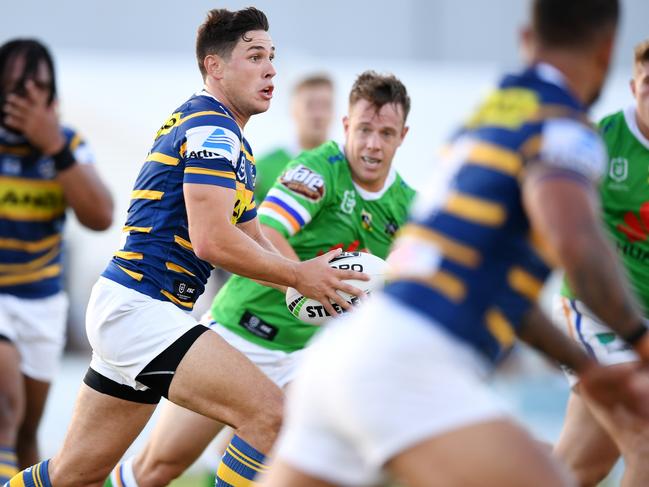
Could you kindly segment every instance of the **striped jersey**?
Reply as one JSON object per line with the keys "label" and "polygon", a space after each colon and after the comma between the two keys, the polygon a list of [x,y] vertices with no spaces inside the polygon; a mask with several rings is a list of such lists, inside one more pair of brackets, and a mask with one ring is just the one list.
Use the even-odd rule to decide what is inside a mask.
{"label": "striped jersey", "polygon": [[513,344],[524,315],[535,302],[551,269],[547,249],[541,237],[533,233],[521,200],[521,183],[525,170],[535,163],[555,166],[568,177],[584,180],[588,184],[596,184],[606,164],[606,150],[598,134],[586,118],[585,108],[568,90],[559,71],[547,64],[539,64],[515,75],[506,76],[471,117],[451,139],[442,161],[445,177],[442,191],[424,190],[398,240],[390,262],[391,282],[385,287],[388,294],[429,317],[431,321],[477,349],[491,362],[497,362]]}
{"label": "striped jersey", "polygon": [[[50,296],[62,291],[62,268],[61,263],[62,235],[65,219],[66,203],[62,187],[55,178],[56,172],[52,158],[41,154],[23,137],[0,128],[0,294],[10,294],[18,297],[32,299]],[[91,152],[78,132],[63,126],[62,131],[66,141],[78,163],[90,163],[95,162]]]}
{"label": "striped jersey", "polygon": [[[259,208],[260,222],[274,229],[285,237],[301,260],[313,258],[337,247],[349,251],[368,251],[382,258],[386,258],[396,232],[405,223],[415,191],[394,170],[390,172],[382,190],[370,193],[354,183],[347,159],[337,142],[329,141],[319,147],[302,153],[286,167]],[[302,348],[319,328],[300,321],[287,310],[284,293],[240,276],[232,276],[215,297],[211,310],[212,318],[233,332],[254,343],[266,348],[291,352]]]}
{"label": "striped jersey", "polygon": [[201,293],[213,266],[195,255],[190,239],[183,189],[185,183],[221,186],[237,191],[230,222],[234,224],[249,221],[256,216],[254,195],[255,173],[254,158],[250,147],[230,111],[205,90],[193,96],[176,110],[159,130],[136,180],[123,232],[123,245],[115,254],[102,275],[127,287],[162,301],[170,301],[182,309],[190,311]]}

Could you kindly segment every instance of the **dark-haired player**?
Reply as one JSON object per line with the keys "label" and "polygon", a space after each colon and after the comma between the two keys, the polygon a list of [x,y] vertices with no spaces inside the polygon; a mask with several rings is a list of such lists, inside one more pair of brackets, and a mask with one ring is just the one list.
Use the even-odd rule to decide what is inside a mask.
{"label": "dark-haired player", "polygon": [[524,38],[529,64],[520,74],[507,75],[452,138],[445,158],[448,180],[444,193],[423,192],[394,247],[392,263],[394,273],[384,292],[354,314],[334,322],[308,350],[289,393],[286,418],[274,461],[264,485],[275,487],[308,487],[376,485],[386,472],[408,486],[574,486],[566,471],[511,418],[484,381],[518,336],[576,371],[587,391],[609,406],[643,408],[648,378],[631,367],[619,372],[619,381],[610,380],[612,372],[600,366],[542,315],[535,303],[552,266],[563,266],[577,295],[649,362],[649,337],[645,324],[624,284],[614,255],[600,228],[597,212],[596,184],[604,169],[607,155],[601,139],[586,118],[586,110],[600,92],[608,70],[619,12],[618,0],[534,0],[533,25]]}
{"label": "dark-haired player", "polygon": [[77,132],[60,124],[57,112],[57,94],[53,61],[46,46],[34,39],[14,39],[0,46],[0,485],[21,469],[38,461],[37,431],[51,382],[57,372],[60,356],[64,346],[68,301],[63,289],[62,236],[67,207],[72,208],[82,225],[94,230],[105,230],[112,222],[112,198],[95,170],[91,151]]}
{"label": "dark-haired player", "polygon": [[264,13],[252,7],[234,12],[223,9],[212,10],[198,30],[196,55],[206,88],[177,108],[159,130],[135,183],[125,224],[123,243],[92,290],[86,318],[86,327],[93,354],[63,446],[55,457],[20,473],[11,480],[11,487],[31,485],[35,478],[37,487],[102,484],[114,465],[147,422],[161,397],[232,426],[236,433],[217,472],[217,485],[250,486],[253,476],[264,469],[265,455],[275,439],[282,413],[282,392],[239,352],[206,327],[198,324],[188,313],[203,290],[209,272],[215,264],[235,273],[284,286],[292,286],[322,302],[333,312],[329,298],[349,307],[336,292],[337,288],[358,295],[360,291],[340,281],[361,275],[332,269],[327,263],[338,251],[300,264],[280,256],[259,230],[254,199],[254,157],[242,131],[252,115],[267,111],[273,94],[274,48],[268,32],[268,22]]}

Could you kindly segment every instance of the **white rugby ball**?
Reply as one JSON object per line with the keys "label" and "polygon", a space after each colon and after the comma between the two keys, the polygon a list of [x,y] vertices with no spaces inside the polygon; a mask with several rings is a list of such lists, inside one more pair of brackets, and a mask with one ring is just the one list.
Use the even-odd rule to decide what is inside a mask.
{"label": "white rugby ball", "polygon": [[[383,287],[385,280],[386,262],[379,257],[365,252],[344,252],[328,263],[331,267],[343,270],[351,270],[366,273],[370,278],[367,282],[353,279],[344,281],[357,288],[368,295]],[[286,292],[286,302],[289,312],[298,319],[308,324],[321,325],[331,317],[319,301],[304,296],[294,288],[289,287]],[[360,299],[341,291],[337,291],[349,304],[356,305]],[[337,312],[344,312],[337,304],[332,302],[332,305]]]}

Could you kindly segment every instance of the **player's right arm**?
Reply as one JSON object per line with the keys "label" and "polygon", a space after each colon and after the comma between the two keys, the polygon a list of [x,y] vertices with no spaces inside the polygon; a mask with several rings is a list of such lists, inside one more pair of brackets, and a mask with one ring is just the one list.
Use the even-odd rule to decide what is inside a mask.
{"label": "player's right arm", "polygon": [[232,189],[214,185],[185,183],[183,189],[187,211],[190,237],[195,254],[201,259],[239,275],[258,280],[271,282],[295,288],[304,295],[320,301],[330,314],[337,314],[328,300],[332,300],[346,310],[349,304],[335,291],[340,290],[355,295],[363,294],[357,289],[342,280],[358,278],[359,274],[351,271],[342,271],[331,268],[327,263],[341,252],[335,250],[314,259],[302,262],[296,262],[263,248],[249,236],[230,222],[236,192]]}
{"label": "player's right arm", "polygon": [[626,283],[614,252],[603,233],[600,222],[596,182],[605,164],[606,152],[600,140],[584,127],[575,122],[571,125],[562,126],[563,131],[548,130],[537,161],[527,168],[522,185],[522,197],[533,231],[545,241],[549,255],[565,270],[567,278],[577,296],[603,321],[636,349],[644,361],[649,361],[649,335],[643,319]]}

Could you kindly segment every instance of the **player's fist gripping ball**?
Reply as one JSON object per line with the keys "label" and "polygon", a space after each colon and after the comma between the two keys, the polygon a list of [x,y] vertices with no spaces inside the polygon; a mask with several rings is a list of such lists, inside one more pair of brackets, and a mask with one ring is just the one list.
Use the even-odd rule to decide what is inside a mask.
{"label": "player's fist gripping ball", "polygon": [[[352,279],[345,281],[361,290],[367,295],[383,287],[385,281],[386,263],[383,259],[371,254],[363,252],[344,252],[329,262],[330,266],[343,270],[351,270],[366,273],[370,279],[366,281]],[[286,294],[286,302],[288,309],[293,316],[306,323],[316,325],[322,325],[330,316],[320,302],[304,296],[294,288],[288,287]],[[347,302],[354,305],[360,300],[356,297],[338,290],[339,295],[344,297]],[[339,312],[343,312],[335,302],[331,305]]]}

